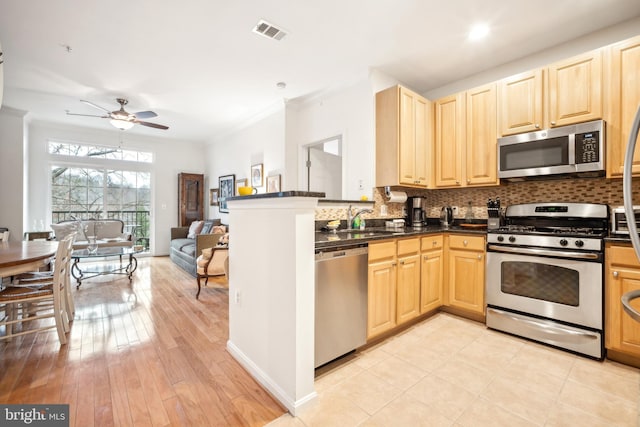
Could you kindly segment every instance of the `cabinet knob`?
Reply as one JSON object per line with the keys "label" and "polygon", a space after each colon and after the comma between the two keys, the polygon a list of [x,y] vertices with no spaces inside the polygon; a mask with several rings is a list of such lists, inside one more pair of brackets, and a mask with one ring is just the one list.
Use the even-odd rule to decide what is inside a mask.
{"label": "cabinet knob", "polygon": [[428,260],[428,256],[426,255],[424,255],[423,259],[426,260]]}
{"label": "cabinet knob", "polygon": [[456,181],[456,185],[459,185],[460,183],[457,179]]}
{"label": "cabinet knob", "polygon": [[405,261],[403,260],[399,262],[401,263],[399,264],[404,265],[405,263]]}
{"label": "cabinet knob", "polygon": [[616,278],[620,275],[619,274],[618,271],[614,271],[613,273],[613,277]]}
{"label": "cabinet knob", "polygon": [[468,245],[468,241],[466,240],[464,240],[463,243],[464,246],[467,246]]}
{"label": "cabinet knob", "polygon": [[397,264],[394,262],[390,265],[393,267],[396,267]]}
{"label": "cabinet knob", "polygon": [[484,257],[482,255],[478,255],[477,258],[479,260],[480,260]]}
{"label": "cabinet knob", "polygon": [[432,244],[433,246],[437,246],[438,242],[437,241],[433,241]]}
{"label": "cabinet knob", "polygon": [[555,127],[556,123],[555,121],[551,121],[550,123],[553,127],[554,125]]}
{"label": "cabinet knob", "polygon": [[470,182],[470,179],[467,179],[467,184],[470,184],[471,180]]}
{"label": "cabinet knob", "polygon": [[541,128],[539,127],[541,126],[537,123],[533,126],[537,129]]}

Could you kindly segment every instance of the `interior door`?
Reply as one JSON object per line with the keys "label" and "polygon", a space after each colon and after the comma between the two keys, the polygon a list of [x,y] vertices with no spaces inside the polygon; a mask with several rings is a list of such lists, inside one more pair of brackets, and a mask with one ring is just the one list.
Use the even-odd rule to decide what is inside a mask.
{"label": "interior door", "polygon": [[178,182],[179,226],[189,226],[194,220],[202,220],[204,216],[204,175],[198,174],[180,173],[178,176],[179,184]]}

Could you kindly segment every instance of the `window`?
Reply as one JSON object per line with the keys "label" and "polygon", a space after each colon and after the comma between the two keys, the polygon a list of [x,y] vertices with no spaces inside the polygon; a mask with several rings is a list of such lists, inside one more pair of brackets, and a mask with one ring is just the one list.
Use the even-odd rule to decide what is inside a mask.
{"label": "window", "polygon": [[[81,219],[96,218],[121,219],[128,230],[133,233],[136,243],[149,248],[151,195],[151,182],[150,163],[152,159],[151,153],[139,152],[117,148],[50,142],[48,152],[52,155],[51,176],[52,223],[75,218]],[[137,165],[143,162],[143,170],[129,170],[125,167],[129,161],[132,169],[138,169]],[[91,166],[87,166],[87,158],[91,158]]]}

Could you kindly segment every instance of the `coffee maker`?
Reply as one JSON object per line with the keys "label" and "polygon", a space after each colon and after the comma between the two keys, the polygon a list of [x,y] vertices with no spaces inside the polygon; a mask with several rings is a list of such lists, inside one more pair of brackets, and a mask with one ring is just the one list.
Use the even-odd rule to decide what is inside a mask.
{"label": "coffee maker", "polygon": [[406,220],[407,226],[415,228],[422,228],[424,224],[425,216],[425,212],[423,209],[423,204],[425,199],[422,197],[411,197],[407,199],[407,216]]}

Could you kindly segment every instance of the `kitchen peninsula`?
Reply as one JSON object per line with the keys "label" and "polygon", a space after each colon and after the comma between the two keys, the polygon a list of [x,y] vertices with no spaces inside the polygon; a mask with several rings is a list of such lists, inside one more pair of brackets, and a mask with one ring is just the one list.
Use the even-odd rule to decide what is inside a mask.
{"label": "kitchen peninsula", "polygon": [[234,358],[293,415],[317,398],[314,383],[314,215],[319,198],[324,197],[324,193],[290,191],[228,198],[229,227],[233,234],[229,247],[229,337],[227,348]]}

